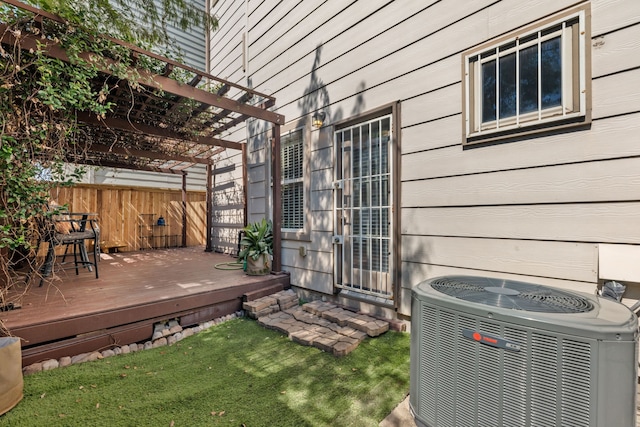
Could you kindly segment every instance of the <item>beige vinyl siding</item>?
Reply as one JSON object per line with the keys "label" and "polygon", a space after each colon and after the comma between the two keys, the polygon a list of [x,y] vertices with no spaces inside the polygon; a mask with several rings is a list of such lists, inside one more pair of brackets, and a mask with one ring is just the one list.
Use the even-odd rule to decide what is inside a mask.
{"label": "beige vinyl siding", "polygon": [[[241,85],[247,85],[246,77],[242,67],[243,58],[242,53],[242,35],[246,30],[247,18],[245,1],[222,0],[215,3],[211,13],[218,17],[218,30],[211,34],[210,42],[210,62],[212,74]],[[247,176],[249,181],[246,193],[247,197],[247,217],[244,222],[254,222],[268,216],[267,211],[269,185],[268,177],[270,172],[265,161],[268,155],[263,148],[266,135],[252,131],[258,137],[247,139],[247,129],[242,127],[231,132],[227,132],[220,138],[247,143]],[[227,182],[235,182],[234,192],[241,191],[242,185],[242,153],[238,151],[231,151],[232,155],[229,156],[225,164],[235,164],[236,168],[227,178]],[[255,129],[261,124],[252,118],[249,122],[248,129]],[[232,97],[237,96],[232,88],[228,95]]]}
{"label": "beige vinyl siding", "polygon": [[[403,157],[403,180],[411,180],[487,172],[502,170],[550,166],[556,164],[575,163],[637,156],[640,152],[640,144],[631,143],[640,132],[640,111],[602,120],[594,119],[590,130],[552,135],[521,141],[514,144],[504,144],[479,148],[472,152],[460,150],[459,146],[447,146],[440,149],[414,153]],[[580,139],[576,139],[579,133]]]}
{"label": "beige vinyl siding", "polygon": [[640,25],[637,24],[629,27],[623,27],[619,30],[615,30],[602,36],[602,28],[598,35],[594,35],[592,46],[592,59],[593,63],[592,72],[593,78],[598,78],[607,75],[615,73],[621,70],[630,70],[640,66]]}
{"label": "beige vinyl siding", "polygon": [[[638,218],[640,202],[603,202],[605,203],[546,204],[458,207],[438,207],[402,208],[403,234],[427,235],[458,236],[484,238],[515,239],[548,241],[550,245],[557,241],[637,244],[640,240],[640,222]],[[541,271],[541,276],[546,275]]]}
{"label": "beige vinyl siding", "polygon": [[475,270],[494,271],[535,276],[540,276],[540,271],[544,269],[546,277],[589,282],[597,282],[597,269],[598,249],[595,244],[562,242],[555,242],[551,245],[544,241],[511,239],[507,240],[488,238],[469,238],[445,236],[404,236],[402,244],[403,258],[406,262],[421,263],[428,263],[445,266],[455,262],[454,266]]}
{"label": "beige vinyl siding", "polygon": [[[167,32],[171,38],[175,40],[180,48],[182,55],[182,63],[203,71],[207,71],[206,58],[206,33],[204,27],[200,26],[183,31],[182,29],[172,26],[168,26]],[[206,0],[192,0],[188,2],[204,11],[206,7]],[[161,4],[160,0],[155,0],[156,4]]]}
{"label": "beige vinyl siding", "polygon": [[[464,6],[453,0],[436,2],[338,1],[281,2],[249,0],[247,21],[250,65],[248,77],[239,72],[237,58],[229,53],[226,62],[212,61],[213,72],[235,70],[229,75],[277,97],[277,109],[290,123],[322,107],[330,124],[397,100],[401,101],[401,218],[402,248],[400,314],[410,315],[410,289],[422,280],[442,274],[474,274],[528,281],[594,293],[598,278],[598,244],[640,245],[640,108],[640,3],[634,0],[591,1],[592,124],[586,129],[553,133],[500,144],[463,149],[461,143],[462,114],[461,52],[574,5],[575,0],[537,0],[467,1]],[[330,127],[312,131],[310,160],[311,170],[311,242],[284,241],[283,268],[292,272],[292,284],[331,294],[333,277],[333,209],[332,186],[335,155]],[[307,248],[307,257],[299,256],[299,246]],[[230,11],[229,0],[220,3]],[[267,129],[249,132],[258,135]]]}
{"label": "beige vinyl siding", "polygon": [[[170,174],[142,171],[137,171],[125,169],[105,168],[91,168],[92,172],[88,174],[82,182],[83,183],[126,186],[139,187],[162,188],[168,188],[178,190],[182,188],[182,176],[179,174]],[[187,189],[194,190],[202,191],[206,189],[206,168],[202,165],[197,165],[187,170]]]}
{"label": "beige vinyl siding", "polygon": [[211,34],[210,45],[210,55],[211,67],[215,70],[214,75],[218,76],[231,81],[235,81],[239,83],[242,78],[242,34],[246,29],[246,19],[244,1],[223,0],[216,4],[215,14],[218,18],[219,25],[217,30]]}
{"label": "beige vinyl siding", "polygon": [[[212,223],[212,250],[219,252],[236,254],[238,249],[238,233],[245,225],[244,210],[245,195],[244,193],[242,155],[241,151],[227,149],[216,164],[212,180],[212,200],[213,204]],[[222,170],[222,173],[217,173],[216,170]]]}

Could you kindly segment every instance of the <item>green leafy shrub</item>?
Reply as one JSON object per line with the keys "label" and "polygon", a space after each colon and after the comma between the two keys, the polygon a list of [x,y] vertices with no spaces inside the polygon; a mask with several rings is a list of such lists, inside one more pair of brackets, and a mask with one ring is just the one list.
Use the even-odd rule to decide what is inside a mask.
{"label": "green leafy shrub", "polygon": [[262,255],[273,255],[273,228],[271,220],[261,219],[263,220],[247,225],[244,229],[244,235],[241,241],[241,250],[238,257],[242,260],[245,260],[249,257],[256,261]]}

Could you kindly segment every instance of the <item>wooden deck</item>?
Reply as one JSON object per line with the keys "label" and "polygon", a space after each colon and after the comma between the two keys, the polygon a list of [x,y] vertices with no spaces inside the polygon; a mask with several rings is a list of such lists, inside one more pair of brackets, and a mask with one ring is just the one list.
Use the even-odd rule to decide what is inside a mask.
{"label": "wooden deck", "polygon": [[99,266],[100,279],[83,268],[76,277],[74,269],[56,272],[58,279],[50,280],[41,287],[34,285],[20,300],[22,308],[0,313],[0,317],[11,334],[23,339],[23,365],[51,358],[55,358],[147,340],[151,337],[154,323],[176,318],[184,327],[232,313],[241,309],[242,300],[246,293],[259,294],[261,290],[278,289],[289,286],[289,276],[285,274],[274,274],[266,276],[248,276],[241,270],[222,270],[215,268],[216,264],[236,261],[228,255],[204,252],[204,247],[183,248],[103,254]]}

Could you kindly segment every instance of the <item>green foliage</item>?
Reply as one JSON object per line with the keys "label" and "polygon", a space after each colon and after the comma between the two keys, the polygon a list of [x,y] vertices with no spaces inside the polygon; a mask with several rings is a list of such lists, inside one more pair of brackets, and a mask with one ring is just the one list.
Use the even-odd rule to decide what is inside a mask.
{"label": "green foliage", "polygon": [[312,347],[301,346],[274,331],[264,329],[251,320],[237,318],[185,339],[172,346],[123,355],[26,376],[24,400],[0,419],[0,425],[21,427],[30,426],[198,426],[305,427],[377,426],[409,392],[409,334],[390,331],[375,339],[366,339],[349,355],[339,358]]}
{"label": "green foliage", "polygon": [[241,250],[238,256],[241,260],[245,260],[249,257],[256,261],[262,254],[269,255],[273,255],[273,231],[272,222],[263,218],[262,220],[248,225],[244,228],[244,235],[240,242],[241,246]]}
{"label": "green foliage", "polygon": [[[152,50],[161,46],[169,47],[169,52],[177,56],[179,48],[167,33],[167,24],[171,24],[183,30],[197,26],[213,30],[217,29],[217,22],[215,18],[186,0],[161,0],[159,7],[157,2],[150,0],[141,1],[121,0],[26,0],[27,3],[55,14],[67,20],[74,27],[89,29],[91,33],[106,35],[135,44],[143,48]],[[159,53],[166,54],[165,48]],[[131,7],[135,3],[135,10]]]}

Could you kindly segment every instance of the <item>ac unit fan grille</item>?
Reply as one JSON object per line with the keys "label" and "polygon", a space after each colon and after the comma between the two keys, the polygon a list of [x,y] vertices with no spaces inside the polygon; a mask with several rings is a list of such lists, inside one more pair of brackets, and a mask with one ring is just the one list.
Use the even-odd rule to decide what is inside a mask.
{"label": "ac unit fan grille", "polygon": [[558,313],[583,313],[593,310],[593,304],[587,299],[578,295],[565,292],[544,286],[521,282],[469,276],[450,276],[430,281],[433,289],[450,296],[467,301],[503,308],[537,312]]}

